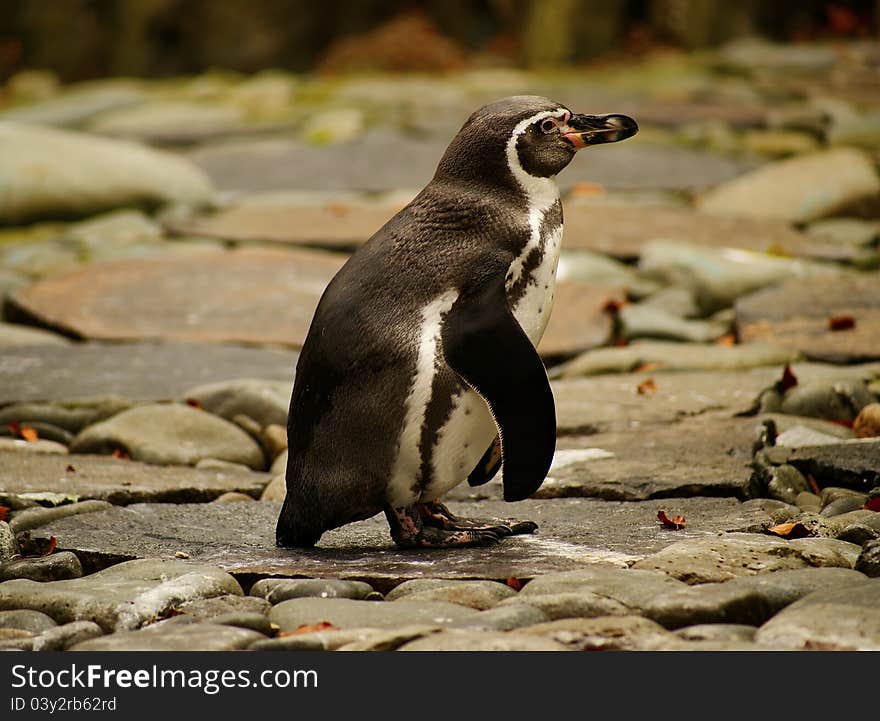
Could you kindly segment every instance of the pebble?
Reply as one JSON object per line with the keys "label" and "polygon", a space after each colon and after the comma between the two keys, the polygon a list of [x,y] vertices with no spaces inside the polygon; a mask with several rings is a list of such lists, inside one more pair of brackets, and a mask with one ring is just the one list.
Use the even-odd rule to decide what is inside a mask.
{"label": "pebble", "polygon": [[820,515],[827,517],[839,516],[863,508],[867,498],[867,494],[854,494],[838,498],[826,504],[820,512]]}
{"label": "pebble", "polygon": [[0,566],[0,582],[15,579],[26,579],[38,582],[54,581],[78,578],[83,575],[83,570],[78,558],[73,552],[63,551],[46,556],[34,558],[24,558],[10,561]]}
{"label": "pebble", "polygon": [[435,625],[446,626],[475,615],[478,611],[455,604],[439,601],[413,603],[402,601],[396,603],[363,601],[340,598],[295,598],[278,604],[270,611],[269,618],[284,631],[293,631],[301,626],[328,622],[339,628],[394,628],[406,625]]}
{"label": "pebble", "polygon": [[284,470],[278,473],[273,465],[273,470],[276,474],[265,488],[260,497],[260,501],[267,501],[280,503],[283,502],[286,496],[286,474]]}
{"label": "pebble", "polygon": [[442,630],[440,626],[424,625],[413,625],[376,633],[364,639],[346,644],[337,649],[341,651],[392,651],[409,642],[426,637]]}
{"label": "pebble", "polygon": [[288,579],[266,578],[256,582],[250,589],[250,595],[264,599],[269,603],[274,605],[290,599],[311,597],[316,598],[340,598],[358,600],[365,599],[369,600],[382,599],[369,584],[363,582],[334,579]]}
{"label": "pebble", "polygon": [[646,306],[639,304],[629,304],[620,309],[618,314],[622,327],[622,336],[629,340],[640,338],[650,338],[699,343],[711,342],[730,332],[730,323],[701,320],[686,320],[659,308]]}
{"label": "pebble", "polygon": [[[18,324],[0,322],[0,347],[47,345],[51,346],[70,345],[70,340],[56,333]],[[12,286],[5,289],[0,286],[0,307],[7,290],[13,290]],[[18,287],[22,287],[26,283],[22,282]]]}
{"label": "pebble", "polygon": [[33,651],[61,651],[81,642],[102,636],[104,632],[96,623],[89,621],[76,621],[49,629],[43,632],[33,640]]}
{"label": "pebble", "polygon": [[632,608],[613,598],[586,590],[577,591],[537,594],[533,594],[503,601],[496,608],[501,608],[509,605],[516,607],[527,604],[539,610],[552,620],[571,618],[589,618],[601,616],[622,615],[627,615],[633,612]]}
{"label": "pebble", "polygon": [[624,615],[607,617],[564,619],[534,625],[520,631],[520,633],[545,637],[563,645],[570,650],[583,651],[616,650],[647,650],[659,647],[676,639],[671,633],[655,622],[641,616]]}
{"label": "pebble", "polygon": [[805,492],[810,494],[810,487],[808,481],[795,467],[788,464],[784,464],[770,469],[770,479],[767,484],[767,491],[771,497],[789,504],[797,504],[798,497]]}
{"label": "pebble", "polygon": [[222,614],[211,618],[211,622],[216,624],[236,627],[250,629],[267,636],[273,635],[277,627],[272,624],[265,614],[254,612],[231,612],[226,614]]}
{"label": "pebble", "polygon": [[880,403],[873,402],[863,406],[858,415],[853,422],[853,429],[857,437],[863,438],[880,436]]}
{"label": "pebble", "polygon": [[453,581],[441,579],[413,579],[400,584],[387,594],[386,600],[391,601],[405,600],[412,602],[435,601],[445,601],[462,605],[482,611],[492,608],[502,601],[517,596],[516,591],[504,584],[498,582],[485,580],[465,581]]}
{"label": "pebble", "polygon": [[119,632],[82,642],[70,647],[75,651],[228,651],[246,649],[255,642],[265,638],[262,634],[252,630],[206,622],[200,622],[182,617],[176,617],[136,630]]}
{"label": "pebble", "polygon": [[226,492],[214,499],[213,503],[227,503],[250,502],[255,500],[252,496],[239,492]]}
{"label": "pebble", "polygon": [[514,604],[507,606],[498,606],[481,612],[460,622],[455,623],[450,627],[457,628],[467,628],[500,631],[507,631],[549,621],[549,617],[537,607],[523,603],[518,605]]}
{"label": "pebble", "polygon": [[796,648],[816,650],[880,650],[880,615],[877,611],[880,606],[880,579],[867,579],[859,584],[816,591],[804,597],[780,612],[761,627],[756,634],[756,641],[761,644],[772,645],[784,645]]}
{"label": "pebble", "polygon": [[11,528],[16,533],[37,528],[48,524],[59,519],[80,514],[97,512],[112,508],[109,502],[97,500],[86,500],[50,508],[36,507],[26,509],[15,514],[10,521]]}
{"label": "pebble", "polygon": [[190,615],[198,619],[214,621],[215,617],[233,614],[258,614],[267,615],[272,606],[264,599],[253,596],[224,595],[207,598],[196,599],[182,604],[174,609],[180,613]]}
{"label": "pebble", "polygon": [[351,629],[327,630],[309,632],[258,640],[250,646],[250,650],[267,651],[330,651],[337,650],[350,644],[365,641],[385,632],[374,628],[363,629],[359,628]]}
{"label": "pebble", "polygon": [[821,509],[821,500],[819,496],[809,491],[800,491],[795,498],[795,503],[802,511],[819,513]]}
{"label": "pebble", "polygon": [[785,395],[782,402],[781,411],[786,414],[821,418],[832,421],[853,422],[860,410],[872,402],[874,398],[863,381],[850,381],[840,380],[830,384],[824,383],[800,384],[790,389]]}
{"label": "pebble", "polygon": [[404,651],[561,651],[568,650],[565,646],[550,639],[516,632],[472,632],[460,630],[445,630],[404,644],[397,650]]}
{"label": "pebble", "polygon": [[674,634],[685,641],[713,641],[718,642],[739,641],[752,642],[757,631],[757,627],[743,624],[725,623],[713,623],[711,624],[696,624],[677,629]]}
{"label": "pebble", "polygon": [[100,423],[88,427],[79,434],[71,447],[71,452],[86,453],[110,453],[120,448],[135,460],[161,465],[194,465],[203,458],[214,458],[241,464],[262,471],[265,461],[262,450],[252,438],[232,423],[206,412],[181,404],[151,404],[134,407]]}
{"label": "pebble", "polygon": [[190,600],[208,597],[243,593],[233,577],[217,568],[175,560],[141,559],[121,563],[81,578],[40,583],[22,579],[7,581],[0,585],[0,610],[15,609],[30,609],[44,612],[60,623],[82,620],[95,621],[106,631],[135,629],[145,623],[170,614],[173,609]]}
{"label": "pebble", "polygon": [[855,570],[859,571],[871,578],[880,578],[880,539],[876,539],[865,543],[855,565]]}
{"label": "pebble", "polygon": [[53,441],[41,439],[34,441],[25,441],[27,440],[0,437],[0,451],[12,451],[28,453],[41,453],[48,454],[63,455],[68,453],[68,448],[63,444]]}
{"label": "pebble", "polygon": [[10,610],[8,611],[0,611],[0,629],[17,629],[27,631],[34,634],[39,634],[51,628],[57,626],[56,622],[46,614],[37,611],[27,610]]}
{"label": "pebble", "polygon": [[244,415],[256,421],[262,429],[273,424],[286,428],[291,389],[291,382],[254,379],[240,379],[197,386],[186,391],[182,396],[185,400],[198,402],[202,409],[231,421],[236,415]]}
{"label": "pebble", "polygon": [[19,554],[19,548],[15,536],[15,532],[6,521],[0,521],[0,564],[4,564],[11,560]]}

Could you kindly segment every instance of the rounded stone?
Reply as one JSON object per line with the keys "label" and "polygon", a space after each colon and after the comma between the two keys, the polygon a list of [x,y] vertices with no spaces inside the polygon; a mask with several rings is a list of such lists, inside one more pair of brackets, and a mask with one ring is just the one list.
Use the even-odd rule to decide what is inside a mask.
{"label": "rounded stone", "polygon": [[864,507],[867,497],[860,494],[841,497],[829,503],[822,508],[820,515],[826,517],[833,517],[861,509]]}
{"label": "rounded stone", "polygon": [[286,426],[291,389],[290,382],[253,379],[241,379],[203,385],[188,390],[184,395],[185,399],[198,402],[204,410],[229,420],[238,415],[244,415],[256,421],[261,429],[274,424],[282,428]]}
{"label": "rounded stone", "polygon": [[863,407],[856,418],[853,423],[853,429],[857,437],[873,437],[880,436],[880,403],[874,402]]}
{"label": "rounded stone", "polygon": [[48,615],[38,611],[30,610],[21,609],[17,610],[0,611],[0,628],[7,628],[24,630],[35,634],[39,634],[57,625],[55,621]]}
{"label": "rounded stone", "polygon": [[250,595],[262,598],[274,605],[290,599],[299,598],[340,598],[357,600],[366,599],[376,593],[370,585],[364,582],[334,579],[287,579],[267,578],[257,582],[250,588]]}
{"label": "rounded stone", "polygon": [[270,501],[279,503],[283,502],[286,496],[286,475],[283,470],[274,477],[263,491],[260,497],[260,501]]}
{"label": "rounded stone", "polygon": [[34,639],[33,651],[59,651],[64,650],[78,643],[102,636],[104,632],[99,625],[91,621],[75,621],[47,630]]}
{"label": "rounded stone", "polygon": [[686,641],[753,641],[757,630],[756,626],[741,624],[714,623],[710,624],[698,624],[684,627],[674,631],[675,635]]}
{"label": "rounded stone", "polygon": [[19,549],[14,532],[8,523],[4,521],[0,521],[0,565],[10,561],[19,554]]}
{"label": "rounded stone", "polygon": [[465,581],[438,579],[415,579],[402,583],[386,595],[386,600],[391,601],[405,600],[414,602],[429,601],[445,601],[458,604],[479,610],[486,610],[495,606],[501,601],[516,596],[516,591],[504,584],[498,582],[485,580]]}
{"label": "rounded stone", "polygon": [[565,646],[548,638],[523,634],[494,632],[478,632],[458,630],[449,630],[429,635],[408,643],[399,648],[400,651],[563,651],[568,650]]}
{"label": "rounded stone", "polygon": [[217,503],[227,503],[250,502],[254,501],[254,498],[244,493],[238,492],[226,492],[218,497],[212,502]]}
{"label": "rounded stone", "polygon": [[245,465],[258,470],[263,469],[265,462],[262,450],[249,435],[233,424],[216,416],[186,405],[174,404],[150,404],[129,409],[103,422],[87,427],[77,437],[71,447],[71,452],[88,453],[111,453],[120,449],[133,459],[160,465],[194,465],[204,458],[213,458]]}
{"label": "rounded stone", "polygon": [[859,571],[872,578],[880,578],[880,539],[866,542],[855,564],[855,570]]}
{"label": "rounded stone", "polygon": [[37,558],[25,558],[8,562],[0,568],[0,581],[6,581],[14,579],[26,579],[39,582],[56,581],[82,577],[83,570],[79,560],[76,555],[68,551],[64,551]]}
{"label": "rounded stone", "polygon": [[525,604],[517,605],[512,605],[506,606],[498,606],[482,612],[464,621],[454,624],[454,628],[467,628],[498,631],[508,631],[519,628],[527,627],[549,621],[549,617],[541,610],[533,606]]}

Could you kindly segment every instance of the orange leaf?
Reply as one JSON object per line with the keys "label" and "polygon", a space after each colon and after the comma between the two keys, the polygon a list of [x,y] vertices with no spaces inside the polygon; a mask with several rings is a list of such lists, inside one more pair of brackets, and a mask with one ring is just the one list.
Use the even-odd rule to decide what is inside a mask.
{"label": "orange leaf", "polygon": [[606,194],[606,190],[603,185],[589,182],[578,182],[573,185],[570,192],[573,196],[584,197],[602,196]]}
{"label": "orange leaf", "polygon": [[316,624],[306,624],[298,626],[295,630],[287,632],[282,632],[278,634],[281,637],[305,634],[321,631],[336,630],[339,628],[329,622],[322,621]]}
{"label": "orange leaf", "polygon": [[196,399],[188,398],[184,400],[188,406],[198,409],[202,409],[202,403]]}
{"label": "orange leaf", "polygon": [[810,486],[813,493],[820,496],[821,490],[815,478],[811,474],[807,474],[806,478]]}
{"label": "orange leaf", "polygon": [[51,554],[55,549],[57,545],[57,539],[55,536],[51,536],[49,540],[47,550],[40,555],[47,556]]}
{"label": "orange leaf", "polygon": [[799,522],[788,522],[771,527],[767,529],[768,532],[781,537],[789,539],[794,539],[807,537],[813,535],[808,528]]}
{"label": "orange leaf", "polygon": [[722,336],[715,341],[716,345],[728,347],[736,345],[736,336],[732,334],[729,334]]}
{"label": "orange leaf", "polygon": [[130,456],[124,451],[117,449],[112,452],[112,457],[125,460],[130,460]]}
{"label": "orange leaf", "polygon": [[664,364],[661,362],[647,362],[636,367],[632,372],[638,373],[643,372],[648,372],[656,370],[663,368]]}
{"label": "orange leaf", "polygon": [[625,302],[614,298],[610,298],[612,299],[607,300],[602,307],[602,311],[613,315],[617,314],[625,304]]}
{"label": "orange leaf", "polygon": [[10,507],[0,506],[0,522],[7,521],[10,509]]}
{"label": "orange leaf", "polygon": [[520,591],[523,585],[521,581],[517,577],[511,576],[506,581],[506,585],[516,591]]}
{"label": "orange leaf", "polygon": [[657,387],[656,383],[651,377],[639,383],[637,387],[637,392],[641,395],[652,395],[657,392]]}
{"label": "orange leaf", "polygon": [[350,208],[346,205],[342,203],[338,202],[326,204],[325,209],[332,215],[338,217],[344,216],[349,213]]}
{"label": "orange leaf", "polygon": [[670,519],[663,510],[659,510],[657,516],[658,518],[665,527],[677,530],[684,528],[686,524],[685,518],[679,515],[677,515]]}
{"label": "orange leaf", "polygon": [[34,442],[40,439],[37,430],[32,427],[28,426],[22,426],[20,430],[21,437],[25,440],[29,442]]}
{"label": "orange leaf", "polygon": [[837,331],[855,328],[856,324],[855,318],[851,315],[840,315],[836,316],[833,316],[828,319],[828,323],[830,331]]}
{"label": "orange leaf", "polygon": [[12,421],[8,424],[8,428],[10,433],[13,437],[20,437],[20,423],[17,421]]}
{"label": "orange leaf", "polygon": [[798,381],[789,364],[786,364],[783,373],[780,383],[781,389],[783,393],[799,384]]}
{"label": "orange leaf", "polygon": [[868,499],[864,507],[865,509],[877,512],[880,512],[880,496],[876,496]]}

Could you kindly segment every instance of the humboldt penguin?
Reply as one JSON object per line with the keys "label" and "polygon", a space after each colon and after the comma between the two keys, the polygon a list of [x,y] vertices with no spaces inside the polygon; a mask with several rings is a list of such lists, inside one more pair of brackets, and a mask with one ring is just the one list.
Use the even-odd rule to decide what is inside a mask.
{"label": "humboldt penguin", "polygon": [[325,531],[385,512],[393,541],[401,548],[487,545],[511,534],[532,532],[538,527],[531,521],[458,518],[439,499],[464,480],[475,486],[490,480],[501,466],[505,501],[521,501],[537,491],[549,470],[555,449],[556,425],[554,400],[545,369],[536,349],[550,317],[563,227],[562,207],[555,177],[583,147],[622,140],[637,133],[637,123],[626,115],[583,115],[541,96],[514,96],[488,104],[472,114],[449,145],[428,185],[348,260],[327,287],[319,303],[298,360],[288,422],[289,450],[285,499],[276,528],[277,544],[286,547],[313,547]]}

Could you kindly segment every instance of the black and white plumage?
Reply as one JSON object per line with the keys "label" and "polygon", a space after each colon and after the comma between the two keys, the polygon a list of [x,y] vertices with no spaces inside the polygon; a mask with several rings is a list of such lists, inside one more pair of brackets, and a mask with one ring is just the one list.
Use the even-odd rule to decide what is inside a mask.
{"label": "black and white plumage", "polygon": [[516,96],[477,109],[448,147],[430,184],[351,257],[324,291],[300,356],[290,408],[287,495],[277,524],[277,543],[283,546],[313,546],[324,531],[386,511],[394,540],[401,546],[449,546],[487,543],[514,532],[530,532],[537,527],[531,522],[457,520],[438,500],[465,479],[475,486],[490,479],[503,461],[504,499],[514,501],[528,497],[541,485],[552,460],[555,444],[555,408],[546,372],[535,348],[549,321],[562,233],[562,207],[554,178],[585,145],[621,140],[637,132],[635,121],[623,115],[577,116],[558,103],[536,96]]}

